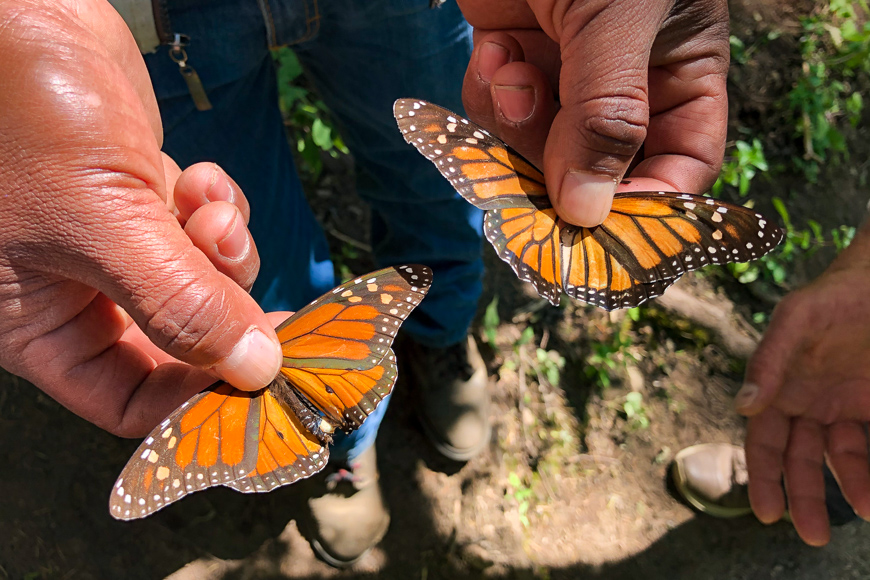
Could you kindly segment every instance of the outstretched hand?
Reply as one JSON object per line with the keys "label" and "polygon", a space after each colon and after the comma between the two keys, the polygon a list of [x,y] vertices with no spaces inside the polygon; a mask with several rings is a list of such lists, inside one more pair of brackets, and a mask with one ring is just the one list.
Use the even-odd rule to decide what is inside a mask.
{"label": "outstretched hand", "polygon": [[699,193],[708,190],[717,177],[723,157],[727,123],[726,79],[729,60],[728,10],[726,0],[677,1],[669,0],[566,1],[544,0],[458,0],[464,14],[475,30],[475,48],[465,77],[463,99],[469,118],[490,130],[543,169],[553,205],[560,216],[569,223],[591,227],[606,219],[618,183],[625,175],[654,179],[662,189]]}
{"label": "outstretched hand", "polygon": [[751,504],[758,518],[770,524],[783,516],[787,497],[790,516],[801,538],[810,545],[823,545],[829,541],[830,533],[822,468],[826,460],[834,473],[845,497],[860,517],[870,520],[870,468],[866,425],[870,418],[870,250],[870,231],[865,227],[825,273],[810,285],[786,297],[776,308],[764,337],[748,366],[745,385],[737,395],[737,411],[749,416],[746,450]]}
{"label": "outstretched hand", "polygon": [[242,389],[256,389],[270,382],[280,367],[281,351],[270,320],[247,293],[260,264],[247,226],[249,207],[237,185],[212,164],[194,166],[184,173],[160,152],[163,131],[146,67],[124,22],[105,0],[70,0],[36,3],[30,0],[6,0],[0,6],[0,184],[0,366],[27,379],[74,412],[114,433],[130,436],[143,435],[173,409],[219,375]]}

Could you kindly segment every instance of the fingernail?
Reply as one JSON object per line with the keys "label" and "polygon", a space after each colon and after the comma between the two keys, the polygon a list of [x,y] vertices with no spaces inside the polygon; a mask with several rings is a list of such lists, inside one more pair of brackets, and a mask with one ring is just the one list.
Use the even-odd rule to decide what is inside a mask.
{"label": "fingernail", "polygon": [[518,123],[526,120],[532,116],[535,106],[535,90],[530,86],[514,86],[496,85],[494,86],[499,108],[504,116],[511,122]]}
{"label": "fingernail", "polygon": [[246,334],[233,350],[229,357],[214,367],[222,378],[238,388],[246,390],[255,390],[268,385],[275,378],[281,367],[283,356],[279,345],[260,330],[255,328]]}
{"label": "fingernail", "polygon": [[250,241],[247,230],[243,222],[240,212],[235,210],[233,218],[230,223],[227,234],[217,242],[217,248],[220,254],[225,257],[232,260],[238,260],[244,257],[248,252]]}
{"label": "fingernail", "polygon": [[565,174],[559,194],[559,199],[564,216],[559,216],[572,224],[584,227],[593,227],[602,223],[609,213],[616,188],[616,181],[611,177],[575,170],[570,170]]}
{"label": "fingernail", "polygon": [[227,201],[232,203],[234,199],[234,191],[226,175],[219,166],[214,165],[213,171],[208,189],[206,193],[206,197],[210,202],[221,201]]}
{"label": "fingernail", "polygon": [[755,400],[759,391],[758,386],[752,383],[745,383],[735,397],[735,407],[740,410],[750,407]]}
{"label": "fingernail", "polygon": [[498,69],[510,62],[510,53],[505,47],[499,44],[491,42],[486,42],[481,47],[478,57],[478,64],[479,78],[485,82],[489,83],[493,75]]}

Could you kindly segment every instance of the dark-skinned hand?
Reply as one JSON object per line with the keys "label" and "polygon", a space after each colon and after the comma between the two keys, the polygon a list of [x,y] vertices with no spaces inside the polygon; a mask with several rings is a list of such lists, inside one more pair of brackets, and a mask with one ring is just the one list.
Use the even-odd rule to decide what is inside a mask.
{"label": "dark-skinned hand", "polygon": [[726,79],[729,60],[729,24],[726,0],[458,0],[464,14],[475,30],[475,48],[465,77],[463,98],[468,117],[499,136],[544,171],[550,197],[558,214],[569,223],[590,227],[601,223],[607,215],[618,183],[625,177],[644,178],[648,189],[703,193],[716,181],[723,158],[727,125]]}

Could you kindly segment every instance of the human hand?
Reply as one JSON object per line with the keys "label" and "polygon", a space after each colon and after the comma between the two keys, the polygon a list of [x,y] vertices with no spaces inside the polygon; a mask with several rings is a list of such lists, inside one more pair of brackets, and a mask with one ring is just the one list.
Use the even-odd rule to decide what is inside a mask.
{"label": "human hand", "polygon": [[105,0],[49,2],[5,0],[0,11],[0,168],[0,366],[30,381],[77,414],[111,432],[128,436],[143,435],[178,405],[214,379],[200,369],[208,369],[240,388],[253,389],[268,384],[280,368],[281,351],[271,322],[244,289],[252,284],[259,261],[247,228],[248,206],[238,186],[212,165],[198,165],[183,173],[159,152],[163,131],[146,67],[125,24]]}
{"label": "human hand", "polygon": [[560,216],[569,223],[590,227],[600,224],[608,214],[616,186],[629,171],[632,179],[643,177],[657,181],[660,189],[703,193],[715,182],[723,159],[727,124],[726,82],[729,59],[729,24],[726,0],[620,0],[607,2],[538,0],[458,0],[465,17],[475,29],[475,48],[465,77],[463,99],[469,118],[490,130],[544,170],[552,203]]}
{"label": "human hand", "polygon": [[851,244],[816,281],[782,300],[775,310],[763,339],[748,365],[745,384],[736,397],[737,411],[750,417],[746,445],[750,500],[757,517],[764,523],[773,523],[783,516],[787,494],[789,514],[800,537],[808,544],[818,546],[826,544],[830,538],[822,465],[827,460],[846,499],[861,518],[870,519],[870,470],[866,424],[870,419],[870,260],[870,230],[865,227]]}

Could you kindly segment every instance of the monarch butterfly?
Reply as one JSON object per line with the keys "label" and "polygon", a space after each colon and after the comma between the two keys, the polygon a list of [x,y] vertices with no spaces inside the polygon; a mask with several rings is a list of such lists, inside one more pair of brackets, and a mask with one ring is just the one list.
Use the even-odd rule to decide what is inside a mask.
{"label": "monarch butterfly", "polygon": [[571,297],[610,310],[634,306],[660,295],[684,273],[707,265],[756,259],[772,250],[784,237],[781,229],[750,209],[702,196],[667,192],[616,193],[610,214],[601,225],[591,228],[572,225],[559,218],[550,202],[541,171],[489,132],[452,112],[422,100],[400,99],[394,103],[394,115],[404,139],[432,162],[466,200],[485,211],[484,234],[521,280],[530,282],[541,296],[558,306],[563,291]]}
{"label": "monarch butterfly", "polygon": [[407,265],[377,271],[339,286],[285,320],[276,330],[284,355],[282,370],[270,386],[253,392],[240,391],[224,382],[218,382],[180,406],[152,431],[125,466],[113,488],[109,504],[110,514],[120,520],[142,518],[193,492],[220,484],[245,493],[267,492],[319,472],[328,461],[328,446],[336,429],[349,432],[359,427],[391,390],[397,377],[395,357],[390,347],[401,324],[427,293],[433,274],[427,266]]}

